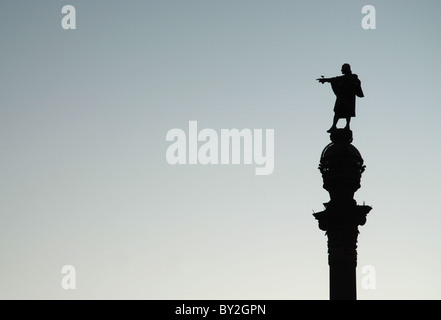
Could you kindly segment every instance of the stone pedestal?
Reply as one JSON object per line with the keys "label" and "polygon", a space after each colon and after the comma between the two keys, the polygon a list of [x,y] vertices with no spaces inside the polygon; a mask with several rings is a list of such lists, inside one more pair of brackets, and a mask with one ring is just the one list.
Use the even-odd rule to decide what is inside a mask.
{"label": "stone pedestal", "polygon": [[324,204],[326,210],[313,214],[318,221],[320,230],[326,231],[328,239],[328,261],[330,269],[330,300],[356,300],[356,276],[358,227],[365,224],[367,215],[372,208],[365,205],[357,205],[353,198],[355,193],[360,187],[361,176],[365,169],[362,158],[359,152],[352,144],[352,131],[344,129],[337,129],[331,133],[331,143],[326,146],[321,155],[319,168],[323,179],[323,187],[330,193],[330,201]]}

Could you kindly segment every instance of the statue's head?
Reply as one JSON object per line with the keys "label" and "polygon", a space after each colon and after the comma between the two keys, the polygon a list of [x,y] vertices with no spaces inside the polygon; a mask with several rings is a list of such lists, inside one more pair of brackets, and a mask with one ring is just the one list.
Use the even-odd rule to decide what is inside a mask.
{"label": "statue's head", "polygon": [[342,67],[341,72],[344,74],[350,74],[352,73],[350,65],[347,63],[343,64]]}

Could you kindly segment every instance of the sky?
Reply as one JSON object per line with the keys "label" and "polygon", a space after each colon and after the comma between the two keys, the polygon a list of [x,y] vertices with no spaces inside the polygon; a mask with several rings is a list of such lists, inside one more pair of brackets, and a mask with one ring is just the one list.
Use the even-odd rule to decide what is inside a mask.
{"label": "sky", "polygon": [[[356,117],[352,119],[353,145],[360,151],[366,166],[355,200],[373,207],[358,238],[357,294],[359,299],[441,299],[441,239],[439,235],[441,182],[440,105],[441,43],[439,39],[441,2],[434,0],[347,1],[221,0],[120,1],[114,0],[27,1],[19,0],[0,3],[1,76],[0,81],[0,299],[329,299],[327,240],[313,216],[329,200],[318,167],[321,151],[330,141],[326,132],[332,122],[335,97],[329,84],[319,84],[315,78],[339,76],[342,63],[349,63],[361,81],[365,97],[357,100]],[[198,129],[210,128],[220,135],[221,129],[274,129],[274,171],[268,175],[255,175],[256,164],[169,164],[165,155],[172,142],[166,140],[167,131],[177,128],[189,133],[189,121],[197,121]],[[362,9],[366,4],[375,7],[375,29],[362,28]],[[75,6],[75,29],[64,29],[61,22],[66,15],[60,11],[65,4]],[[375,288],[364,288],[365,266],[374,271]],[[62,287],[67,276],[76,287]],[[64,266],[72,266],[75,273],[62,273]]]}

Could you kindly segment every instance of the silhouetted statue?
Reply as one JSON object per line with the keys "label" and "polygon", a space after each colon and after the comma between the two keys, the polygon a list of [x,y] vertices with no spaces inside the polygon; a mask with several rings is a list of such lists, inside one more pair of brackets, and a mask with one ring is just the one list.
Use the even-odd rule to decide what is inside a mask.
{"label": "silhouetted statue", "polygon": [[349,64],[346,63],[342,65],[341,71],[344,75],[331,78],[326,78],[322,77],[317,79],[320,83],[330,82],[333,90],[336,96],[336,100],[334,108],[334,115],[332,127],[326,132],[330,132],[336,129],[336,124],[340,118],[346,118],[346,125],[345,129],[349,129],[351,117],[355,117],[355,103],[356,97],[364,97],[364,95],[361,87],[361,83],[356,74],[352,74],[351,68]]}

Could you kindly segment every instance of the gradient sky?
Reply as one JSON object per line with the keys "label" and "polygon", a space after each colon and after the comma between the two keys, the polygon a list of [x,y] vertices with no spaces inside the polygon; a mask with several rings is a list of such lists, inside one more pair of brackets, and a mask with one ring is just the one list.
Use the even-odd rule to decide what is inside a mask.
{"label": "gradient sky", "polygon": [[[441,190],[441,104],[440,76],[441,72],[440,1],[329,1],[197,0],[141,1],[25,1],[19,0],[0,3],[1,74],[0,81],[0,299],[329,299],[326,237],[313,216],[329,199],[317,167],[321,151],[328,144],[335,97],[329,85],[316,83],[317,76],[339,76],[342,63],[348,62],[362,82],[365,98],[357,100],[357,117],[351,121],[355,145],[361,153],[367,167],[355,200],[373,206],[366,223],[359,230],[357,281],[359,299],[441,299],[441,239],[439,235]],[[254,165],[169,165],[166,161],[166,132],[174,127],[188,131],[188,121],[197,120],[199,128],[275,129],[275,169],[271,176],[255,176]],[[77,30],[63,30],[61,8],[67,4],[75,5]],[[361,8],[368,4],[376,6],[376,30],[363,30]],[[76,290],[63,290],[61,267],[72,264],[76,270]],[[376,273],[376,289],[362,289],[362,266],[374,266]]]}

